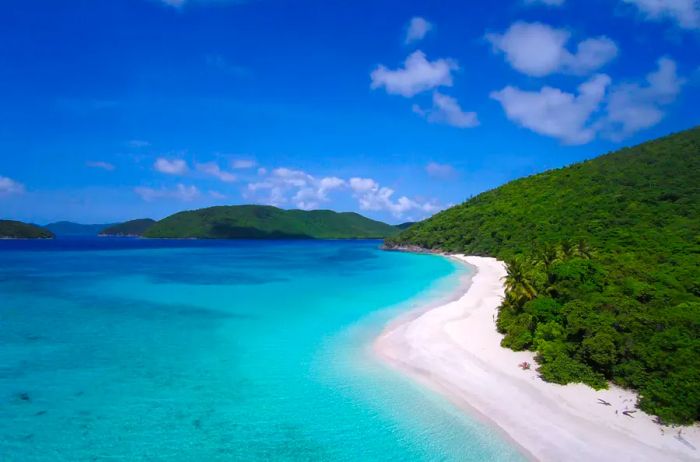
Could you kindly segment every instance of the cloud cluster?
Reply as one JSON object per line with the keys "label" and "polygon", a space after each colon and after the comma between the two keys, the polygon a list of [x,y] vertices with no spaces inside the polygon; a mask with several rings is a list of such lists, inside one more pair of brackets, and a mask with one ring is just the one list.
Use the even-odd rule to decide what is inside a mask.
{"label": "cloud cluster", "polygon": [[254,167],[257,165],[255,161],[250,159],[235,159],[231,161],[231,168],[236,169],[249,169]]}
{"label": "cloud cluster", "polygon": [[663,108],[674,101],[679,93],[684,82],[677,74],[676,63],[668,58],[663,58],[658,61],[658,69],[647,75],[644,83],[627,83],[619,85],[613,90],[608,98],[606,124],[604,128],[614,140],[618,140],[655,125],[662,120],[665,115]]}
{"label": "cloud cluster", "polygon": [[625,83],[613,86],[609,75],[597,74],[579,86],[577,94],[564,92],[559,89],[546,86],[538,91],[526,91],[510,86],[492,93],[491,97],[500,102],[508,118],[512,121],[537,133],[556,138],[567,144],[585,144],[599,134],[615,140],[620,140],[657,123],[665,116],[664,107],[674,101],[684,81],[677,75],[675,62],[667,58],[663,58],[658,61],[658,69],[646,76],[645,83]]}
{"label": "cloud cluster", "polygon": [[456,99],[435,91],[432,100],[432,108],[424,109],[415,103],[412,108],[414,112],[424,117],[431,123],[435,123],[444,124],[460,128],[467,128],[474,127],[479,125],[477,114],[474,112],[464,112]]}
{"label": "cloud cluster", "polygon": [[442,164],[434,162],[431,162],[426,165],[425,169],[427,174],[432,177],[439,179],[451,179],[455,178],[458,174],[454,167],[448,164]]}
{"label": "cloud cluster", "polygon": [[271,171],[270,175],[260,181],[249,183],[245,196],[271,205],[280,206],[291,204],[298,208],[306,210],[318,208],[322,204],[329,200],[328,193],[345,185],[344,181],[336,177],[329,177],[317,178],[303,171],[285,168],[278,168]]}
{"label": "cloud cluster", "polygon": [[487,34],[486,38],[491,44],[495,52],[503,53],[506,59],[513,68],[527,75],[540,77],[559,72],[578,75],[585,75],[598,69],[616,57],[618,52],[616,44],[611,40],[604,36],[586,39],[578,43],[575,52],[571,52],[566,47],[572,35],[567,31],[539,23],[515,22],[502,34]]}
{"label": "cloud cluster", "polygon": [[8,177],[0,176],[0,197],[12,195],[21,194],[25,192],[25,188],[23,184],[16,181]]}
{"label": "cloud cluster", "polygon": [[655,20],[670,19],[676,22],[681,28],[688,29],[696,29],[700,28],[700,2],[697,0],[622,0],[626,3],[635,5],[648,19]]}
{"label": "cloud cluster", "polygon": [[434,61],[429,61],[424,53],[419,50],[414,52],[406,58],[403,68],[392,70],[380,64],[371,74],[371,89],[384,88],[390,94],[395,94],[407,97],[412,97],[416,94],[442,86],[450,87],[453,83],[452,72],[458,69],[457,63],[450,59],[438,59]]}
{"label": "cloud cluster", "polygon": [[173,175],[183,175],[189,170],[187,164],[184,160],[180,159],[169,159],[162,157],[158,157],[155,162],[153,166],[155,170],[161,173]]}
{"label": "cloud cluster", "polygon": [[229,172],[222,170],[216,162],[209,162],[203,163],[196,164],[196,170],[206,175],[212,176],[224,182],[235,182],[237,178],[235,175]]}
{"label": "cloud cluster", "polygon": [[433,25],[425,19],[421,17],[415,17],[410,20],[407,30],[405,40],[406,44],[414,43],[423,39],[429,31],[433,29]]}
{"label": "cloud cluster", "polygon": [[146,187],[138,187],[134,188],[134,192],[144,200],[149,202],[159,199],[171,199],[188,202],[200,197],[201,193],[197,187],[193,185],[186,185],[179,183],[173,188],[161,188],[157,189]]}
{"label": "cloud cluster", "polygon": [[440,208],[435,202],[421,201],[402,196],[396,198],[394,189],[382,186],[373,179],[354,177],[345,179],[334,176],[322,177],[316,177],[301,170],[282,168],[272,169],[269,175],[259,181],[249,183],[244,195],[247,199],[262,203],[278,206],[291,206],[305,210],[316,209],[331,200],[330,193],[344,191],[357,201],[360,209],[372,211],[386,211],[399,218],[409,212],[418,212],[421,216],[426,213],[430,213]]}
{"label": "cloud cluster", "polygon": [[388,187],[383,187],[374,180],[369,178],[362,178],[354,177],[349,180],[348,183],[362,210],[377,211],[387,211],[396,217],[402,217],[407,213],[416,211],[431,214],[441,209],[435,202],[419,202],[402,195],[394,200],[395,191]]}
{"label": "cloud cluster", "polygon": [[492,93],[491,97],[501,103],[506,114],[510,120],[535,132],[544,135],[557,138],[568,144],[582,144],[591,141],[595,135],[595,130],[588,126],[588,122],[591,116],[599,107],[605,95],[606,89],[610,82],[610,78],[606,75],[601,74],[593,77],[578,87],[578,94],[567,93],[555,88],[546,86],[538,91],[525,91],[509,86],[501,90]]}

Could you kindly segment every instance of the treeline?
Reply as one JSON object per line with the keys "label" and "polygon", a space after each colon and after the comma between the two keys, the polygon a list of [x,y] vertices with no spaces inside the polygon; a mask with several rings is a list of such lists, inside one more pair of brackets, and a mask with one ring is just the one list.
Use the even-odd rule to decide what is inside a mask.
{"label": "treeline", "polygon": [[505,282],[506,297],[498,315],[497,327],[505,336],[501,345],[516,350],[536,350],[540,374],[545,380],[557,383],[583,382],[595,388],[606,388],[608,380],[640,391],[639,407],[669,423],[691,423],[699,418],[700,402],[700,303],[691,301],[656,308],[648,303],[656,297],[672,298],[672,294],[663,294],[664,286],[649,285],[617,271],[601,262],[584,239],[574,243],[565,240],[558,246],[545,245],[530,255],[509,259]]}
{"label": "treeline", "polygon": [[520,179],[479,195],[410,228],[386,241],[388,246],[411,245],[454,252],[497,257],[508,262],[507,297],[498,317],[498,328],[505,334],[504,345],[514,349],[536,350],[542,377],[557,383],[582,382],[601,388],[608,381],[639,391],[641,408],[668,423],[689,423],[700,419],[700,129],[694,129],[567,167]]}

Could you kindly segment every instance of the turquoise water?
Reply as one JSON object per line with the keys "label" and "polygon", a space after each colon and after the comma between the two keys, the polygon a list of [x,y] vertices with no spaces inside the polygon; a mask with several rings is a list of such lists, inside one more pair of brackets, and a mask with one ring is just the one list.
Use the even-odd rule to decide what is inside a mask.
{"label": "turquoise water", "polygon": [[427,298],[445,296],[468,270],[440,257],[379,251],[377,241],[343,242],[227,242],[116,240],[109,239],[65,240],[47,241],[0,241],[0,461],[167,460],[177,461],[260,460],[438,460],[443,461],[520,460],[518,453],[493,430],[460,413],[439,396],[425,390],[376,361],[367,348],[389,318]]}

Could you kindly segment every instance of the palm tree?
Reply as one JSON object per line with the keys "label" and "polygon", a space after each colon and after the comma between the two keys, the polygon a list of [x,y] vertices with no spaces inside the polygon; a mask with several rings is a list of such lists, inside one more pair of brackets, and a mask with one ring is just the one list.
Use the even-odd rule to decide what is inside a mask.
{"label": "palm tree", "polygon": [[561,251],[563,259],[568,259],[574,256],[574,246],[573,244],[570,240],[566,239],[561,241],[560,246]]}
{"label": "palm tree", "polygon": [[520,259],[512,259],[507,265],[507,274],[504,278],[505,287],[510,299],[515,301],[520,307],[525,302],[531,300],[537,296],[536,290],[527,273],[525,266]]}
{"label": "palm tree", "polygon": [[553,264],[558,260],[558,254],[556,248],[548,244],[544,244],[538,253],[539,262],[541,262],[544,268],[547,278],[548,285],[552,285],[554,281],[554,276],[551,270],[552,270]]}
{"label": "palm tree", "polygon": [[592,251],[589,245],[586,240],[582,239],[579,239],[576,246],[576,249],[579,256],[590,259],[592,256]]}

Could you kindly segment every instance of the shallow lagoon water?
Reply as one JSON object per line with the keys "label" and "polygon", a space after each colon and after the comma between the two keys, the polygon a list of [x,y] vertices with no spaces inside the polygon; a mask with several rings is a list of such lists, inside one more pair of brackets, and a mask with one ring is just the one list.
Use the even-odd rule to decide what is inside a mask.
{"label": "shallow lagoon water", "polygon": [[491,428],[459,412],[439,396],[424,389],[378,362],[370,353],[371,342],[393,316],[438,297],[447,297],[469,270],[441,257],[380,251],[378,241],[172,241],[125,239],[58,239],[54,241],[0,241],[0,461],[165,460],[291,460],[412,460],[441,461],[522,460],[516,449]]}

